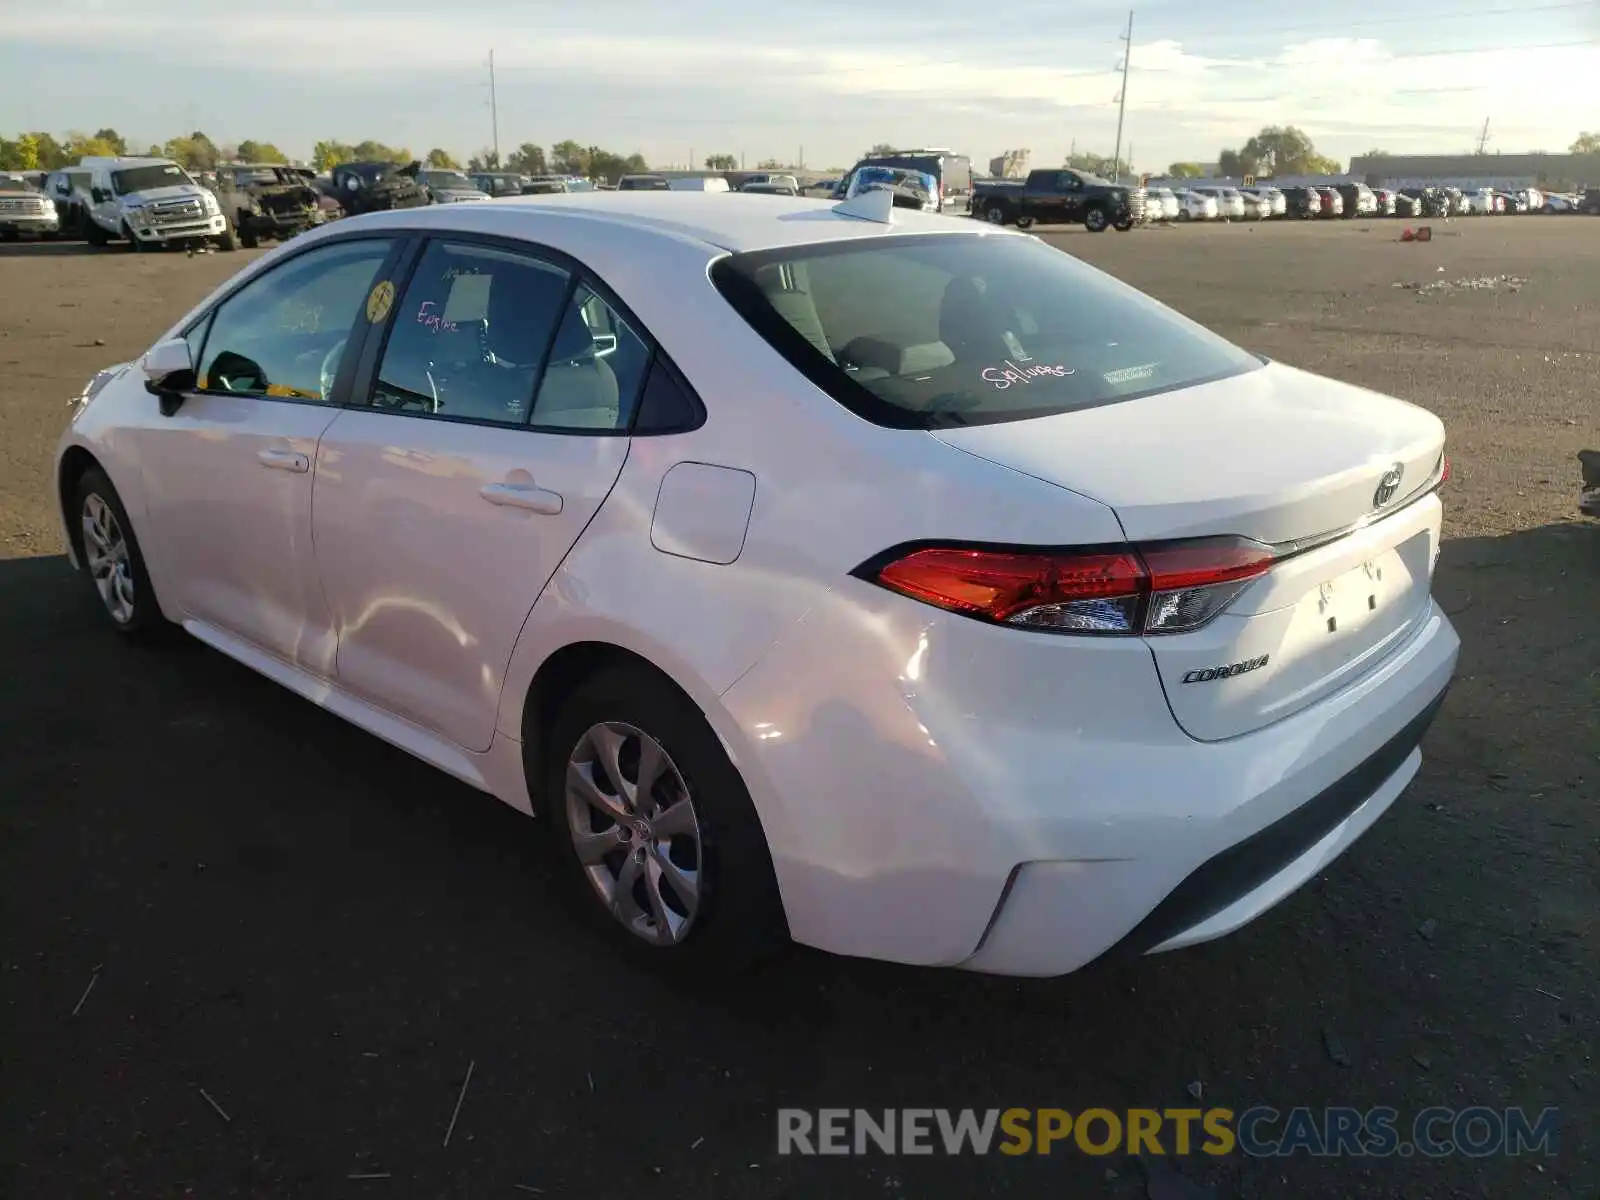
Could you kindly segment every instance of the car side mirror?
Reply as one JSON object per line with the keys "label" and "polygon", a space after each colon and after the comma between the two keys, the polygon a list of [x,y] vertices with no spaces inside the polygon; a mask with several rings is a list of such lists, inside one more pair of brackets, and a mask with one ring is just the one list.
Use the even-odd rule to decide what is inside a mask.
{"label": "car side mirror", "polygon": [[140,368],[144,375],[146,390],[161,399],[161,411],[164,416],[172,416],[181,405],[183,394],[198,386],[189,343],[185,339],[179,338],[158,343],[141,359]]}

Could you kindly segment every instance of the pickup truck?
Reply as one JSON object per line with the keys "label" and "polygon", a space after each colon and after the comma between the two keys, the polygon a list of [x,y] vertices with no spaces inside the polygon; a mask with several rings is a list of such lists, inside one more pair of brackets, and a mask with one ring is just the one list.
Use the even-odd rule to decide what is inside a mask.
{"label": "pickup truck", "polygon": [[1024,181],[974,181],[968,212],[994,224],[1014,224],[1025,230],[1036,222],[1049,224],[1082,223],[1089,231],[1099,233],[1110,227],[1125,232],[1144,219],[1145,190],[1116,184],[1088,173],[1067,168],[1034,169]]}

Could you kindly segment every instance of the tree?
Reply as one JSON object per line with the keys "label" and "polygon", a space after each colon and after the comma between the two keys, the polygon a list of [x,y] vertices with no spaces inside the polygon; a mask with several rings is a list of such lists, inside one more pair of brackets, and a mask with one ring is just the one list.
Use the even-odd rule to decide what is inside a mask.
{"label": "tree", "polygon": [[189,135],[169,140],[165,145],[164,154],[189,170],[202,171],[214,169],[219,159],[218,148],[202,131],[195,131]]}
{"label": "tree", "polygon": [[530,143],[524,143],[508,156],[506,163],[507,169],[521,174],[540,175],[549,173],[544,147]]}
{"label": "tree", "polygon": [[440,148],[429,149],[426,159],[426,163],[429,167],[458,170],[459,165],[448,152]]}
{"label": "tree", "polygon": [[404,164],[415,160],[409,148],[397,148],[369,139],[356,144],[351,150],[352,157],[349,161],[386,162],[398,162]]}
{"label": "tree", "polygon": [[1388,151],[1374,148],[1367,151],[1361,157],[1370,159],[1391,157]]}
{"label": "tree", "polygon": [[330,171],[335,167],[354,160],[352,148],[335,140],[328,140],[315,143],[312,156],[312,164],[319,171]]}
{"label": "tree", "polygon": [[705,166],[707,170],[716,171],[735,170],[738,166],[738,161],[735,155],[723,153],[708,155],[705,160]]}
{"label": "tree", "polygon": [[162,153],[162,148],[158,145],[152,144],[147,148],[146,157],[161,157]]}
{"label": "tree", "polygon": [[1257,174],[1257,160],[1241,151],[1225,149],[1218,154],[1218,170],[1223,177],[1240,177]]}
{"label": "tree", "polygon": [[757,165],[760,170],[769,170],[782,169],[787,165],[775,158],[763,158]]}
{"label": "tree", "polygon": [[468,169],[474,171],[497,171],[501,169],[501,161],[498,153],[491,148],[483,148],[478,153],[471,156],[468,162]]}
{"label": "tree", "polygon": [[1167,172],[1168,177],[1185,179],[1200,178],[1204,175],[1200,164],[1192,162],[1175,162],[1169,165]]}
{"label": "tree", "polygon": [[75,161],[85,157],[103,157],[114,156],[121,153],[116,144],[98,135],[91,136],[76,132],[70,132],[62,151],[70,160]]}
{"label": "tree", "polygon": [[1269,126],[1263,128],[1238,150],[1226,149],[1219,154],[1219,168],[1225,176],[1262,175],[1276,176],[1308,174],[1338,174],[1342,169],[1337,161],[1318,154],[1311,140],[1304,132],[1293,126]]}
{"label": "tree", "polygon": [[895,148],[892,144],[886,143],[876,143],[861,157],[865,158],[886,156],[894,154]]}
{"label": "tree", "polygon": [[113,147],[113,153],[117,155],[125,155],[128,151],[127,144],[124,138],[114,129],[109,127],[98,130],[94,136],[95,138],[103,141]]}
{"label": "tree", "polygon": [[1089,174],[1109,179],[1117,168],[1112,157],[1091,152],[1077,152],[1069,155],[1065,160],[1064,165],[1069,168]]}
{"label": "tree", "polygon": [[238,144],[236,152],[239,159],[248,162],[273,163],[285,164],[289,161],[287,156],[273,144],[246,139]]}
{"label": "tree", "polygon": [[40,169],[38,140],[33,134],[22,134],[14,141],[0,138],[0,170],[35,170]]}
{"label": "tree", "polygon": [[556,171],[563,174],[586,177],[590,174],[590,165],[587,151],[575,141],[568,139],[551,146],[551,161]]}
{"label": "tree", "polygon": [[1600,133],[1593,133],[1586,131],[1580,133],[1578,137],[1569,148],[1569,153],[1576,155],[1600,154]]}

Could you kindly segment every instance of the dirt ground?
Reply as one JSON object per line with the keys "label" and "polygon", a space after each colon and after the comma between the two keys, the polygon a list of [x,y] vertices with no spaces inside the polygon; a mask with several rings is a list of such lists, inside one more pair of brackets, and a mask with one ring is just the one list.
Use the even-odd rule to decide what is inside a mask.
{"label": "dirt ground", "polygon": [[[96,367],[131,357],[251,255],[153,256],[61,246],[0,246],[0,1055],[0,1196],[33,1197],[609,1196],[1070,1197],[1585,1197],[1600,1195],[1600,1076],[1594,1064],[1600,934],[1600,524],[1577,519],[1577,450],[1600,445],[1600,220],[1529,217],[1437,222],[1431,244],[1400,244],[1401,221],[1358,221],[1043,235],[1253,350],[1423,404],[1446,421],[1454,470],[1436,591],[1464,640],[1460,677],[1426,743],[1420,779],[1373,831],[1323,877],[1253,926],[1216,944],[1046,982],[894,968],[797,951],[755,978],[670,985],[635,974],[553,910],[557,889],[527,821],[192,643],[154,654],[124,647],[98,625],[83,585],[65,566],[46,475],[69,400]],[[775,1152],[778,1107],[1191,1107],[1196,1083],[1207,1107],[1391,1105],[1406,1119],[1428,1106],[1561,1109],[1556,1157],[1185,1158],[1176,1166],[1092,1157],[792,1159]],[[1452,286],[1506,275],[1522,284]]]}

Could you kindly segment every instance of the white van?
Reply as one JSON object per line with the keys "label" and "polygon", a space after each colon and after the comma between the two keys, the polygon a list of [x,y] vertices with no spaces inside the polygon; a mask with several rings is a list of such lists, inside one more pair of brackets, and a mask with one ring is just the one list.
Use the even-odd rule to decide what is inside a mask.
{"label": "white van", "polygon": [[732,191],[726,178],[719,176],[695,176],[693,177],[672,177],[667,180],[669,190],[725,193]]}
{"label": "white van", "polygon": [[91,245],[102,246],[112,238],[124,239],[133,250],[212,242],[221,250],[237,249],[236,235],[213,193],[201,186],[180,165],[167,159],[135,157],[92,157],[81,159],[78,169],[89,173],[89,201],[84,233]]}

